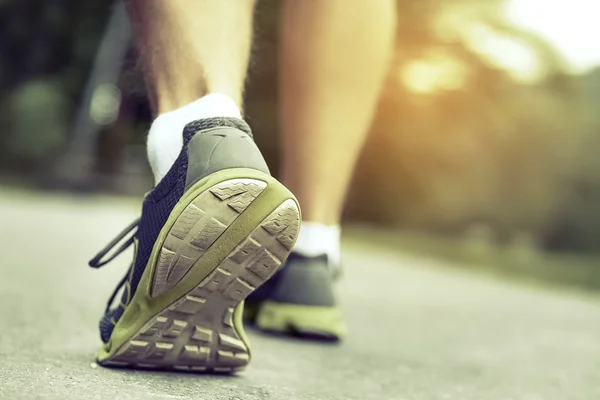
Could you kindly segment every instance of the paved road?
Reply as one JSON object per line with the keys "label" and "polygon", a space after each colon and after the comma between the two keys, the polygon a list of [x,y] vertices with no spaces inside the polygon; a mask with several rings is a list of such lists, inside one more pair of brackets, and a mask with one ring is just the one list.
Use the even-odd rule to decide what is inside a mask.
{"label": "paved road", "polygon": [[600,400],[600,298],[569,291],[534,287],[461,272],[459,268],[445,268],[440,262],[404,255],[391,248],[374,248],[367,237],[355,234],[344,241],[346,274],[338,289],[352,333],[343,345],[306,343],[251,334],[256,356],[247,371],[236,377],[223,377],[106,370],[92,363],[99,342],[96,324],[108,296],[127,265],[126,257],[100,270],[87,269],[86,261],[136,215],[136,207],[131,201],[8,192],[0,187],[0,233],[2,256],[0,271],[0,399],[124,399],[128,400],[177,399],[239,400],[285,399],[430,400]]}

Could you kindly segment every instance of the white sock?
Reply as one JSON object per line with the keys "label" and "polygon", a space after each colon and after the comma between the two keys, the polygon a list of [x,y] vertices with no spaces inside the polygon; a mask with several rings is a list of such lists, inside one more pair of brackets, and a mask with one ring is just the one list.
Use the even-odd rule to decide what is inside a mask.
{"label": "white sock", "polygon": [[294,248],[294,252],[307,257],[313,257],[323,255],[327,255],[329,265],[333,268],[338,268],[340,260],[340,229],[339,225],[327,225],[320,223],[303,221],[301,225],[300,232]]}
{"label": "white sock", "polygon": [[148,133],[147,144],[147,154],[156,184],[165,176],[177,158],[183,146],[183,129],[188,123],[199,119],[217,117],[226,117],[241,118],[241,112],[235,101],[226,95],[218,93],[211,93],[197,100],[178,109],[159,115],[153,122]]}

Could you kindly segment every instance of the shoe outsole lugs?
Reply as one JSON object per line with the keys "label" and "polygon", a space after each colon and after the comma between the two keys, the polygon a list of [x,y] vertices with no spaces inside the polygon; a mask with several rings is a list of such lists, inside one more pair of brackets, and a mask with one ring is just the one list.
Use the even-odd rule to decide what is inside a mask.
{"label": "shoe outsole lugs", "polygon": [[298,235],[300,224],[300,211],[296,200],[286,188],[274,179],[262,172],[241,169],[218,172],[198,183],[187,192],[171,214],[153,249],[152,255],[135,294],[122,317],[117,323],[110,340],[98,353],[98,362],[105,366],[151,369],[168,369],[205,372],[234,372],[242,369],[250,362],[250,348],[242,326],[243,299],[271,277],[290,253]]}

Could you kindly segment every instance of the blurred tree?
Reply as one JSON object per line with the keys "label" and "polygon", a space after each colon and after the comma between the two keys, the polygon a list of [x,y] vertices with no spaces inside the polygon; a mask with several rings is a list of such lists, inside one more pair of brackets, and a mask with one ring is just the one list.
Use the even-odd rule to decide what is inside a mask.
{"label": "blurred tree", "polygon": [[0,138],[0,164],[13,170],[17,166],[28,171],[45,170],[61,149],[68,143],[71,120],[99,40],[110,7],[105,1],[95,0],[81,2],[74,0],[39,1],[35,0],[6,0],[0,3],[0,101],[10,103],[0,110],[0,120],[5,122],[4,131]]}
{"label": "blurred tree", "polygon": [[[597,239],[600,228],[600,169],[595,155],[600,148],[600,119],[592,108],[600,97],[598,73],[589,81],[566,75],[563,61],[546,41],[501,19],[502,0],[402,0],[398,2],[399,21],[396,53],[367,146],[362,156],[349,198],[346,217],[393,225],[450,233],[485,231],[487,237],[508,241],[527,235],[562,248],[600,249]],[[76,1],[4,0],[0,5],[0,119],[6,129],[0,137],[0,164],[6,165],[39,157],[43,166],[50,162],[42,150],[58,146],[68,139],[65,126],[72,118],[111,5],[101,0]],[[247,113],[259,144],[275,172],[278,164],[277,89],[277,24],[280,1],[262,0],[256,11],[256,39],[247,92]],[[125,151],[116,151],[134,131],[132,142],[141,143],[150,118],[141,79],[133,53],[120,81],[124,96],[120,120],[101,138],[98,171],[117,175],[122,169]],[[507,39],[523,47],[539,67],[537,82],[524,84],[473,44],[473,32]],[[27,146],[39,136],[31,125],[55,128],[46,145]],[[47,106],[57,108],[45,113],[36,111]],[[37,89],[51,95],[31,96]]]}
{"label": "blurred tree", "polygon": [[[356,183],[349,201],[348,216],[403,226],[453,232],[469,231],[469,226],[487,223],[494,227],[496,237],[505,240],[524,231],[541,239],[548,233],[580,158],[580,145],[588,133],[577,117],[581,103],[576,101],[579,94],[564,71],[562,60],[550,46],[532,34],[516,28],[498,17],[502,1],[479,2],[475,1],[446,2],[445,1],[401,2],[397,54],[371,136],[356,175]],[[464,33],[469,24],[484,25],[496,35],[510,38],[528,49],[542,67],[539,83],[525,85],[515,81],[507,71],[496,66],[465,40]],[[437,79],[436,68],[448,78],[453,68],[440,68],[443,63],[457,66],[461,73],[453,77],[461,83],[447,82],[431,91],[420,91],[410,79],[423,81],[430,86]],[[425,64],[422,74],[405,74],[417,63]],[[396,172],[382,175],[382,170]]]}

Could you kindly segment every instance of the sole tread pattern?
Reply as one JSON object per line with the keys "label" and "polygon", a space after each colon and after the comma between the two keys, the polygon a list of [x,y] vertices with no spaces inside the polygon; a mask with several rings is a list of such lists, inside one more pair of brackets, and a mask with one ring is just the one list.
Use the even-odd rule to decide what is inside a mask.
{"label": "sole tread pattern", "polygon": [[268,186],[265,182],[254,179],[233,179],[218,184],[201,194],[188,205],[177,219],[166,238],[158,256],[151,296],[156,297],[164,294],[180,281],[193,265],[227,228],[258,196]]}
{"label": "sole tread pattern", "polygon": [[[103,363],[111,366],[156,369],[172,369],[196,372],[233,372],[244,368],[250,360],[249,351],[238,330],[233,321],[234,310],[250,293],[272,276],[289,253],[299,229],[299,211],[295,200],[287,199],[275,210],[204,279],[194,288],[150,320],[109,359]],[[212,193],[215,200],[237,213],[239,209],[246,208],[266,186],[247,180],[220,184]],[[200,230],[196,228],[201,222],[193,222],[186,216],[177,220],[168,237],[191,242]],[[214,217],[214,211],[205,205],[206,195],[200,202],[201,195],[187,209],[202,221],[210,212]],[[180,219],[184,227],[179,226]],[[233,206],[227,201],[233,201]]]}

